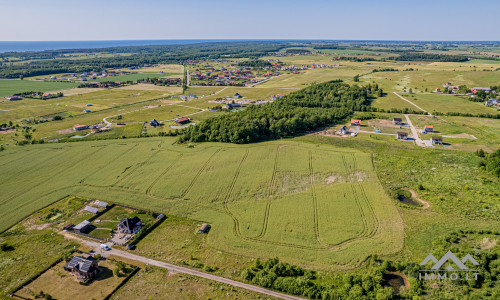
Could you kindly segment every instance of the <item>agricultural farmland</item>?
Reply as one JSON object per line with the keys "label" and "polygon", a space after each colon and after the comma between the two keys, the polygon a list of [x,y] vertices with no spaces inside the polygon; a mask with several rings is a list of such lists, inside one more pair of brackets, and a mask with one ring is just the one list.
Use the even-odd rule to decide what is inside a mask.
{"label": "agricultural farmland", "polygon": [[[297,256],[297,248],[312,254],[306,264],[324,266],[324,259],[334,266],[355,266],[367,257],[366,248],[370,244],[370,253],[389,254],[402,246],[402,223],[396,210],[382,189],[374,172],[369,154],[329,147],[317,147],[288,142],[274,142],[248,146],[205,144],[190,148],[172,145],[172,139],[152,139],[144,142],[134,140],[107,142],[94,142],[35,146],[30,150],[18,149],[0,156],[1,174],[10,174],[0,184],[4,196],[1,205],[4,215],[0,229],[4,230],[35,210],[70,194],[140,207],[210,222],[213,227],[209,241],[211,245],[225,251],[261,254],[272,248],[277,249],[289,260],[300,262],[303,255]],[[28,184],[21,187],[17,184],[20,179]]]}
{"label": "agricultural farmland", "polygon": [[0,79],[0,97],[10,96],[15,93],[28,92],[32,91],[35,92],[44,92],[58,90],[69,89],[77,86],[79,84],[68,82],[49,82],[45,81],[25,80],[14,80]]}

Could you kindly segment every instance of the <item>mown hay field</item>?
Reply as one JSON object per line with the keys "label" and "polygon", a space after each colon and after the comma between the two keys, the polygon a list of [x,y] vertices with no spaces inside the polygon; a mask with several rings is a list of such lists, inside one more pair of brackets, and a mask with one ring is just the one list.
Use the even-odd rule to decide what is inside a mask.
{"label": "mown hay field", "polygon": [[28,92],[32,91],[37,92],[44,92],[72,88],[77,86],[79,84],[68,82],[50,82],[42,81],[22,80],[0,79],[0,97],[3,97],[12,95],[15,93]]}
{"label": "mown hay field", "polygon": [[397,210],[380,185],[374,171],[370,154],[327,146],[317,146],[287,141],[271,142],[254,145],[230,145],[210,143],[190,147],[174,145],[174,138],[153,138],[146,140],[135,140],[39,145],[8,151],[0,155],[1,191],[0,209],[4,212],[0,230],[6,229],[34,211],[67,195],[74,195],[148,209],[210,223],[212,228],[206,242],[213,247],[228,252],[254,256],[278,256],[288,261],[324,268],[330,266],[354,267],[358,265],[371,254],[388,255],[401,249],[403,242],[403,225]]}

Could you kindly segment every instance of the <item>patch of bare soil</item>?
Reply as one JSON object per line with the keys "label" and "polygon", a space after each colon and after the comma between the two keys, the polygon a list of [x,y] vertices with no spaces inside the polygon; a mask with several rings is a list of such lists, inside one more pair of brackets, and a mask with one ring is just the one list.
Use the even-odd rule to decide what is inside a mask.
{"label": "patch of bare soil", "polygon": [[0,134],[7,134],[16,132],[16,129],[9,129],[11,130],[0,131]]}
{"label": "patch of bare soil", "polygon": [[57,133],[62,134],[70,134],[74,132],[72,128],[68,128],[66,129],[58,130]]}
{"label": "patch of bare soil", "polygon": [[345,182],[345,178],[341,176],[336,174],[333,174],[325,178],[325,182],[326,184],[330,184],[338,182]]}
{"label": "patch of bare soil", "polygon": [[32,225],[29,227],[26,228],[29,230],[43,230],[48,228],[54,223],[46,223],[44,224],[36,225]]}
{"label": "patch of bare soil", "polygon": [[480,244],[481,249],[484,250],[490,250],[494,248],[497,244],[497,240],[496,239],[484,238],[483,239]]}
{"label": "patch of bare soil", "polygon": [[396,125],[391,122],[393,121],[388,120],[375,119],[371,120],[368,120],[368,124],[369,126],[378,127],[386,127],[395,128],[399,128],[402,126],[400,125]]}

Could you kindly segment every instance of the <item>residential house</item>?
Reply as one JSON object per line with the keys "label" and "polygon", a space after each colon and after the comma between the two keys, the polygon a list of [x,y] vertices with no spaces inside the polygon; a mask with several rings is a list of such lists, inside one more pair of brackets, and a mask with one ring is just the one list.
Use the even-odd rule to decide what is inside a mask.
{"label": "residential house", "polygon": [[488,99],[485,103],[486,106],[497,106],[499,103],[497,99],[495,99],[491,98],[493,99]]}
{"label": "residential house", "polygon": [[431,141],[432,145],[441,145],[443,144],[442,137],[431,137]]}
{"label": "residential house", "polygon": [[99,269],[98,262],[96,259],[89,255],[83,255],[79,256],[75,256],[64,266],[64,270],[70,272],[74,275],[80,280],[85,281],[94,277],[99,273]]}
{"label": "residential house", "polygon": [[233,96],[233,98],[240,99],[238,98],[242,98],[242,97],[239,93],[235,93]]}
{"label": "residential house", "polygon": [[175,120],[175,123],[178,124],[185,124],[190,122],[190,119],[188,118],[179,118]]}
{"label": "residential house", "polygon": [[408,136],[408,133],[404,132],[397,132],[397,139],[406,140],[407,140]]}
{"label": "residential house", "polygon": [[342,126],[338,131],[338,133],[344,135],[344,134],[348,134],[348,130],[347,126]]}
{"label": "residential house", "polygon": [[434,132],[433,127],[432,125],[425,125],[423,131],[423,133],[430,133]]}
{"label": "residential house", "polygon": [[393,124],[398,125],[402,125],[403,123],[401,118],[393,118]]}
{"label": "residential house", "polygon": [[483,91],[487,93],[488,93],[492,90],[490,88],[486,87],[474,87],[470,89],[472,90],[470,91],[474,94],[475,94],[479,91]]}
{"label": "residential house", "polygon": [[351,119],[351,126],[360,126],[361,124],[361,120]]}
{"label": "residential house", "polygon": [[81,131],[84,130],[89,129],[89,125],[83,125],[77,124],[73,126],[73,130],[77,131]]}
{"label": "residential house", "polygon": [[155,119],[154,119],[150,121],[150,125],[154,127],[160,126],[160,122]]}
{"label": "residential house", "polygon": [[127,218],[121,219],[121,220],[117,227],[119,232],[127,234],[137,233],[142,227],[142,223],[139,217],[136,216],[132,218]]}

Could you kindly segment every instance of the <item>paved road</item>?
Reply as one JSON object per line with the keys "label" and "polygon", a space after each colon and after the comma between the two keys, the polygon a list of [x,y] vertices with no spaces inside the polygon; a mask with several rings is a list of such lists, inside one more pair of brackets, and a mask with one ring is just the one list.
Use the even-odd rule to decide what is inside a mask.
{"label": "paved road", "polygon": [[426,112],[427,114],[432,115],[429,112],[416,105],[416,104],[409,100],[399,95],[398,93],[394,92],[393,92],[394,94],[403,100],[404,100],[416,107],[422,111]]}
{"label": "paved road", "polygon": [[[163,268],[173,272],[186,274],[211,280],[252,291],[281,299],[292,300],[304,300],[304,298],[297,297],[277,292],[256,286],[236,281],[222,277],[202,272],[188,268],[175,265],[133,254],[129,252],[116,249],[112,249],[109,251],[103,251],[104,256],[111,255],[117,256],[155,266]],[[100,249],[100,243],[82,239],[74,235],[67,232],[59,232],[67,238],[73,240],[99,251],[96,252],[102,253]]]}
{"label": "paved road", "polygon": [[412,135],[416,143],[416,145],[423,147],[426,147],[426,145],[419,137],[418,132],[414,126],[413,125],[410,119],[408,114],[403,115],[405,116],[407,124],[409,125],[412,132]]}

